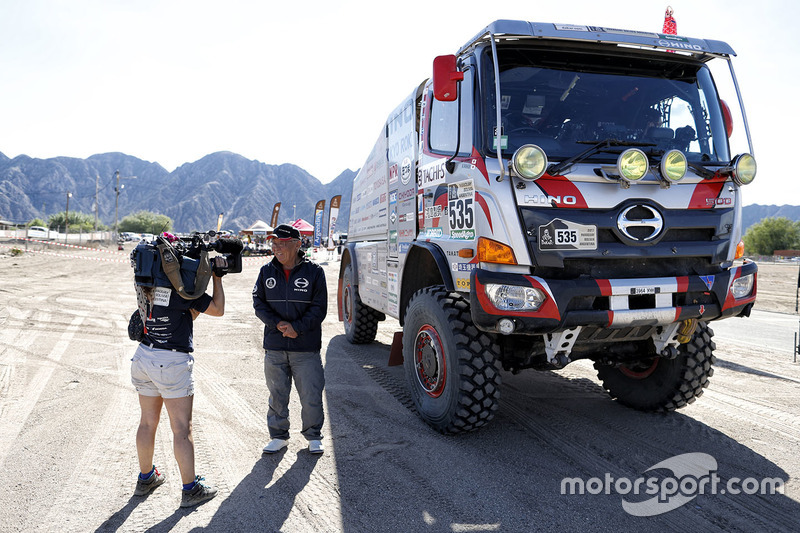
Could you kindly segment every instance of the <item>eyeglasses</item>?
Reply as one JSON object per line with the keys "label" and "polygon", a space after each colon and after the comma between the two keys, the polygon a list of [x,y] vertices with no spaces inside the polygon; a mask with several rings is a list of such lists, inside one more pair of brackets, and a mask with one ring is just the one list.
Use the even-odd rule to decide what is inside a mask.
{"label": "eyeglasses", "polygon": [[293,239],[284,241],[282,240],[275,239],[272,243],[272,247],[283,247],[288,246],[291,244],[301,242],[297,239]]}

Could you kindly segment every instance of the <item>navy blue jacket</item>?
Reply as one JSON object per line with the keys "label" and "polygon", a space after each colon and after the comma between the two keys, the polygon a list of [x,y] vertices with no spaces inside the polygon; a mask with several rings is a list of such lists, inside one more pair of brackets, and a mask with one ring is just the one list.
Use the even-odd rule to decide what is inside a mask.
{"label": "navy blue jacket", "polygon": [[[328,301],[326,281],[322,267],[304,258],[301,262],[292,269],[287,280],[282,264],[274,257],[271,262],[262,267],[253,290],[253,304],[256,316],[265,324],[263,346],[265,350],[282,350],[296,352],[306,352],[321,351],[322,323],[327,313]],[[277,329],[277,323],[283,320],[288,321],[299,335],[294,339],[286,337]]]}

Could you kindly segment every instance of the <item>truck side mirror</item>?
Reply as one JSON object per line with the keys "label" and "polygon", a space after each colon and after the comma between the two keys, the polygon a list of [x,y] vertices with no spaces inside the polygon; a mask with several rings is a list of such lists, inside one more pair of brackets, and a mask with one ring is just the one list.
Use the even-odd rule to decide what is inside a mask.
{"label": "truck side mirror", "polygon": [[464,77],[463,72],[458,71],[456,61],[456,55],[437,56],[433,63],[433,76],[434,96],[436,100],[443,101],[456,101],[458,94],[458,82],[463,80]]}
{"label": "truck side mirror", "polygon": [[720,103],[722,111],[723,117],[723,121],[725,126],[727,137],[730,138],[732,134],[733,130],[733,122],[731,110],[725,101],[720,99]]}

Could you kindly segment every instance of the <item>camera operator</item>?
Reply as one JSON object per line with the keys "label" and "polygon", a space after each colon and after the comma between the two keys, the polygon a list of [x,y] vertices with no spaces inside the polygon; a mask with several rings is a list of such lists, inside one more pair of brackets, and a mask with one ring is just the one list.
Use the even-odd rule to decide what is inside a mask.
{"label": "camera operator", "polygon": [[321,361],[322,320],[326,317],[328,302],[325,276],[322,267],[308,260],[300,250],[302,245],[299,230],[286,224],[277,226],[271,236],[274,259],[262,267],[253,290],[253,303],[256,315],[264,324],[265,376],[270,396],[267,419],[271,441],[262,449],[265,454],[275,453],[286,447],[289,436],[289,401],[292,378],[295,383],[301,404],[302,434],[308,442],[308,450],[313,454],[322,454],[324,450],[321,440],[324,417],[322,398],[324,383],[324,372]]}
{"label": "camera operator", "polygon": [[136,437],[136,442],[140,471],[134,495],[143,497],[165,481],[165,475],[159,473],[153,462],[156,430],[159,422],[162,406],[166,406],[173,435],[174,454],[178,463],[183,485],[181,507],[190,507],[215,497],[217,489],[202,482],[204,478],[195,474],[194,443],[192,433],[192,415],[194,388],[193,363],[193,320],[202,313],[212,316],[224,315],[225,297],[221,277],[227,264],[225,257],[219,255],[213,258],[213,296],[203,293],[195,299],[185,299],[172,287],[142,287],[148,302],[144,336],[133,357],[131,370],[132,382],[138,392],[141,415]]}

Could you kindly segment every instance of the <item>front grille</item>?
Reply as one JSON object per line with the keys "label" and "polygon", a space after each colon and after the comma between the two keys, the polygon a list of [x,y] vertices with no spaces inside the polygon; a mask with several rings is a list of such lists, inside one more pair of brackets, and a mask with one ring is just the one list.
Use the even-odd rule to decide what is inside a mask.
{"label": "front grille", "polygon": [[[653,203],[663,215],[664,228],[653,240],[636,242],[622,235],[617,226],[617,217],[621,211],[635,202],[626,202],[611,209],[583,209],[520,207],[520,212],[528,238],[529,251],[534,259],[534,274],[557,279],[572,279],[579,277],[605,278],[675,276],[690,274],[705,275],[720,271],[720,264],[727,260],[730,234],[734,219],[734,209],[697,209],[665,210]],[[553,249],[540,250],[538,241],[539,227],[548,225],[556,219],[584,226],[595,226],[597,233],[597,246],[596,250],[582,249]],[[634,237],[646,237],[652,229],[633,227],[628,229]],[[629,212],[635,214],[637,208]]]}

